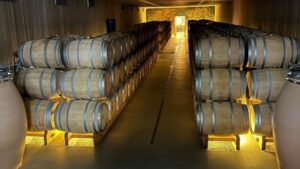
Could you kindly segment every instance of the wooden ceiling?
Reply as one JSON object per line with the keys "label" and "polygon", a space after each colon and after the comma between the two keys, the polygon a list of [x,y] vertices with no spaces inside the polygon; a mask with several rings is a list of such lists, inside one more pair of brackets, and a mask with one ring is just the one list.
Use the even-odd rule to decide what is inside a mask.
{"label": "wooden ceiling", "polygon": [[122,4],[126,4],[142,6],[182,6],[199,5],[209,4],[213,3],[225,1],[233,1],[231,0],[115,0],[121,2]]}

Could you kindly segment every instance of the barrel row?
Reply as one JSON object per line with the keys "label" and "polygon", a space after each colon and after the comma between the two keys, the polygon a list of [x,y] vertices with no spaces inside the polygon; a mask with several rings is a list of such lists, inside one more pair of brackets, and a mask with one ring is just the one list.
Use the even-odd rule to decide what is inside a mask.
{"label": "barrel row", "polygon": [[[29,121],[29,130],[34,131],[44,131],[56,129],[68,132],[82,133],[101,132],[107,129],[118,115],[135,91],[155,61],[158,53],[157,34],[157,24],[153,24],[155,29],[147,26],[136,30],[132,30],[107,34],[90,39],[76,38],[62,42],[61,57],[62,65],[69,69],[64,71],[60,71],[62,67],[53,67],[59,69],[38,68],[41,66],[26,66],[29,67],[35,67],[35,69],[26,69],[19,71],[15,78],[15,82],[22,93],[32,98],[28,100],[27,113]],[[137,43],[139,39],[133,40],[131,35],[137,35],[138,32],[145,37],[142,44]],[[47,51],[46,56],[51,52]],[[52,40],[59,40],[55,39],[48,38]],[[102,65],[99,66],[100,61]]]}
{"label": "barrel row", "polygon": [[134,31],[136,32],[137,38],[138,47],[142,47],[150,41],[154,39],[157,39],[158,27],[158,22],[146,22],[148,23],[143,23],[134,25]]}
{"label": "barrel row", "polygon": [[127,103],[136,90],[142,82],[147,73],[148,72],[149,72],[156,59],[155,55],[152,55],[154,56],[150,58],[145,62],[146,63],[142,66],[131,75],[124,83],[107,98],[107,103],[109,106],[109,120],[113,120],[114,119],[119,115],[120,111]]}
{"label": "barrel row", "polygon": [[31,131],[44,131],[56,129],[68,132],[76,132],[80,133],[87,132],[98,132],[102,131],[106,128],[107,124],[108,117],[108,105],[92,101],[82,100],[76,100],[68,102],[56,102],[45,100],[26,100],[25,102],[28,120],[28,129]]}
{"label": "barrel row", "polygon": [[118,63],[127,57],[129,57],[136,47],[136,41],[134,35],[130,36],[132,34],[112,33],[103,36],[89,39],[66,39],[62,38],[58,39],[41,39],[24,42],[18,49],[18,54],[21,65],[25,67],[57,68],[67,68],[71,69],[82,68],[109,69],[114,63]]}
{"label": "barrel row", "polygon": [[[237,99],[244,97],[248,97],[252,100],[256,100],[262,102],[277,101],[280,92],[284,85],[286,80],[285,80],[288,69],[277,68],[273,68],[269,69],[254,70],[246,72],[233,69],[206,69],[195,71],[194,78],[194,92],[196,100],[201,101],[213,100],[214,101],[234,101]],[[246,91],[248,86],[248,92]]]}
{"label": "barrel row", "polygon": [[113,90],[117,89],[122,82],[123,82],[142,65],[143,65],[146,60],[154,55],[158,49],[158,47],[154,40],[146,45],[138,51],[133,55],[120,62],[121,63],[115,65],[106,71],[102,70],[87,68],[79,69],[75,70],[71,70],[63,72],[57,70],[49,69],[28,69],[19,71],[15,79],[16,84],[18,88],[23,95],[27,95],[34,98],[39,98],[43,99],[53,97],[60,95],[71,98],[76,99],[91,99],[93,100],[108,96]]}
{"label": "barrel row", "polygon": [[[64,72],[56,70],[50,69],[30,69],[22,70],[18,72],[15,78],[15,83],[22,95],[29,96],[33,98],[37,98],[44,99],[56,97],[61,95],[62,96],[74,99],[83,99],[96,100],[108,96],[112,93],[113,89],[117,89],[127,79],[124,70],[129,66],[125,67],[124,65],[117,65],[109,72],[101,70],[93,69],[84,69],[72,70]],[[128,73],[128,77],[136,71],[131,70],[133,72]]]}
{"label": "barrel row", "polygon": [[166,44],[170,38],[172,33],[171,30],[171,22],[167,21],[163,21],[159,22],[155,22],[158,24],[158,37],[159,49],[162,49]]}
{"label": "barrel row", "polygon": [[243,67],[260,69],[263,68],[287,68],[290,63],[299,63],[300,53],[298,42],[295,38],[276,34],[271,34],[248,28],[233,25],[201,20],[202,21],[189,21],[189,30],[190,58],[196,69],[207,68],[238,68]]}
{"label": "barrel row", "polygon": [[73,69],[84,68],[107,69],[131,56],[135,53],[149,44],[149,42],[157,39],[157,27],[158,23],[147,23],[145,24],[136,25],[135,29],[126,31],[109,33],[91,38],[57,37],[53,37],[42,39],[27,41],[21,44],[18,49],[18,55],[20,63],[24,67],[47,68],[64,68]]}
{"label": "barrel row", "polygon": [[25,102],[28,120],[28,127],[30,131],[44,131],[56,129],[68,132],[84,133],[91,132],[100,132],[106,129],[107,126],[110,121],[117,117],[120,112],[122,107],[126,104],[129,99],[134,93],[137,88],[141,83],[147,72],[149,71],[155,60],[155,55],[154,55],[148,59],[143,66],[142,66],[125,81],[115,92],[108,97],[107,103],[98,102],[89,100],[74,100],[61,102],[57,102],[48,100],[33,99],[29,99],[25,100]]}

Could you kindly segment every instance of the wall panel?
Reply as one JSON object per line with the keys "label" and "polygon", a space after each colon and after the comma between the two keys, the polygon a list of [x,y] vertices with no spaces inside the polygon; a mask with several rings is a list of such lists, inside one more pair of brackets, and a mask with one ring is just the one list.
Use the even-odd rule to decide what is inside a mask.
{"label": "wall panel", "polygon": [[28,40],[35,39],[57,35],[62,35],[73,34],[87,36],[93,36],[105,33],[106,29],[105,20],[108,18],[116,18],[117,28],[122,26],[120,21],[121,5],[110,0],[106,0],[96,1],[96,8],[88,8],[86,5],[86,0],[68,0],[68,6],[54,6],[54,0],[19,0],[16,2],[0,2],[0,20],[1,24],[0,29],[0,64],[13,64],[13,52],[17,50],[18,45],[22,42]]}
{"label": "wall panel", "polygon": [[300,15],[299,11],[300,1],[298,0],[233,0],[233,19],[232,21],[234,24],[243,25],[250,27],[255,28],[274,33],[278,33],[287,35],[295,37],[300,39]]}

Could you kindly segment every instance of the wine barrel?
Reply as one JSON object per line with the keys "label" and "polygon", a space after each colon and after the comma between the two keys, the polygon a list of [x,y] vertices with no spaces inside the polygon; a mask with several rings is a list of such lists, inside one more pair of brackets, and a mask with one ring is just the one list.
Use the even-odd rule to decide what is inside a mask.
{"label": "wine barrel", "polygon": [[122,50],[121,57],[123,59],[127,58],[127,57],[130,53],[131,46],[130,45],[132,44],[131,41],[127,35],[120,32],[113,32],[108,35],[115,37],[116,38],[118,38],[118,40],[122,46]]}
{"label": "wine barrel", "polygon": [[107,41],[102,39],[96,38],[94,39],[83,39],[75,40],[67,42],[67,43],[64,48],[64,62],[66,67],[70,69],[83,68],[84,68],[107,69],[113,65],[114,58],[113,53],[113,48],[111,44]]}
{"label": "wine barrel", "polygon": [[59,103],[56,110],[55,111],[54,116],[54,120],[56,129],[68,132],[83,133],[98,132],[102,131],[106,128],[108,120],[108,108],[106,104],[104,104],[92,101],[82,100],[76,100],[74,101]]}
{"label": "wine barrel", "polygon": [[136,70],[139,65],[139,61],[138,58],[139,60],[138,56],[139,58],[138,53],[137,51],[133,56],[132,58],[133,62],[133,70]]}
{"label": "wine barrel", "polygon": [[136,52],[137,54],[138,60],[138,64],[142,64],[143,60],[143,54],[144,54],[142,49],[140,49]]}
{"label": "wine barrel", "polygon": [[0,67],[0,106],[1,110],[0,117],[0,134],[1,132],[0,141],[0,169],[16,169],[20,168],[22,163],[25,146],[25,142],[27,126],[27,122],[25,109],[23,101],[17,89],[13,83],[9,80],[10,78],[5,67]]}
{"label": "wine barrel", "polygon": [[125,63],[126,62],[122,61],[118,64],[119,74],[119,83],[123,83],[124,82],[126,77],[125,76]]}
{"label": "wine barrel", "polygon": [[130,89],[132,94],[135,92],[136,88],[136,78],[134,74],[133,74],[130,79]]}
{"label": "wine barrel", "polygon": [[140,75],[139,71],[136,71],[135,74],[136,78],[135,76],[136,80],[136,87],[137,89],[140,85],[141,84]]}
{"label": "wine barrel", "polygon": [[120,38],[110,33],[109,34],[101,35],[96,37],[96,39],[104,40],[110,43],[112,47],[113,57],[114,59],[114,63],[117,63],[121,61],[122,59],[123,46],[122,42]]}
{"label": "wine barrel", "polygon": [[125,76],[128,77],[129,77],[131,73],[133,70],[133,59],[132,61],[131,57],[127,57],[127,59],[125,61]]}
{"label": "wine barrel", "polygon": [[73,70],[64,72],[62,76],[61,75],[59,90],[61,95],[71,98],[76,99],[84,99],[97,100],[103,97],[109,96],[112,90],[111,83],[111,79],[108,73],[105,71],[94,69],[80,69],[78,70]]}
{"label": "wine barrel", "polygon": [[125,87],[127,91],[127,98],[130,98],[131,97],[133,93],[132,92],[132,88],[130,78],[129,78],[125,84]]}
{"label": "wine barrel", "polygon": [[273,117],[275,109],[275,103],[273,102],[268,102],[268,103],[257,105],[253,105],[253,112],[251,112],[251,130],[253,134],[263,136],[272,137],[273,135],[272,129],[273,125]]}
{"label": "wine barrel", "polygon": [[18,50],[18,54],[20,61],[21,65],[25,67],[29,67],[34,66],[32,67],[49,68],[64,68],[64,64],[63,64],[61,52],[63,43],[62,39],[58,38],[56,39],[41,39],[29,41],[27,41],[21,44]]}
{"label": "wine barrel", "polygon": [[247,67],[254,68],[287,68],[290,63],[295,63],[297,58],[298,53],[297,52],[297,44],[296,39],[289,37],[278,35],[271,35],[267,36],[252,36],[248,38],[248,58]]}
{"label": "wine barrel", "polygon": [[126,104],[128,97],[128,91],[126,87],[126,83],[120,87],[119,90],[119,96],[121,97],[121,101],[123,105]]}
{"label": "wine barrel", "polygon": [[248,111],[246,105],[243,105],[230,102],[225,102],[221,103],[217,102],[211,102],[209,103],[204,103],[196,105],[196,119],[199,133],[205,135],[238,135],[247,133],[249,129],[249,122]]}
{"label": "wine barrel", "polygon": [[120,72],[118,65],[114,65],[113,67],[109,69],[109,74],[110,72],[112,86],[114,90],[118,88],[119,86],[119,82],[120,78],[119,75],[120,77],[119,70]]}
{"label": "wine barrel", "polygon": [[117,109],[118,105],[116,104],[118,104],[115,96],[113,95],[111,95],[111,96],[107,98],[107,103],[109,111],[108,114],[108,121],[110,121],[116,118],[117,114],[118,109],[117,111]]}
{"label": "wine barrel", "polygon": [[55,102],[50,101],[46,100],[26,100],[25,103],[26,110],[27,114],[28,124],[28,130],[31,131],[45,131],[54,129],[53,121],[51,119],[56,107],[56,106]]}
{"label": "wine barrel", "polygon": [[271,69],[266,69],[251,71],[250,73],[250,77],[248,74],[249,92],[251,98],[260,100],[264,102],[267,101],[276,101],[281,91],[281,90],[285,83],[285,78],[288,71],[287,69],[283,69],[279,68],[277,69],[269,68]]}
{"label": "wine barrel", "polygon": [[201,100],[212,100],[221,101],[232,100],[232,101],[238,98],[240,98],[246,95],[247,87],[246,81],[246,77],[244,72],[232,69],[205,69],[200,71],[196,71],[195,76],[195,91],[196,99]]}
{"label": "wine barrel", "polygon": [[195,57],[194,59],[196,68],[238,68],[242,66],[244,62],[245,54],[245,46],[244,42],[241,38],[223,37],[219,37],[215,38],[209,38],[197,39],[194,46],[194,51]]}
{"label": "wine barrel", "polygon": [[123,92],[122,85],[116,93],[118,96],[118,107],[121,109],[124,105],[124,103],[125,105]]}
{"label": "wine barrel", "polygon": [[22,70],[19,72],[15,81],[18,88],[21,93],[25,93],[29,96],[33,98],[45,99],[47,98],[54,97],[58,95],[58,91],[59,79],[61,75],[61,72],[56,70],[48,69],[25,69],[27,70]]}

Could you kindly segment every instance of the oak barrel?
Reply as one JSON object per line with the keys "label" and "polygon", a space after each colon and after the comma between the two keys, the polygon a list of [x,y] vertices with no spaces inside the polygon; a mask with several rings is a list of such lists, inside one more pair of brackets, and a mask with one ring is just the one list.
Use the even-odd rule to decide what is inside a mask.
{"label": "oak barrel", "polygon": [[118,38],[118,40],[122,45],[122,58],[124,59],[128,57],[131,51],[132,47],[131,44],[132,46],[132,42],[129,36],[123,33],[119,32],[112,32],[110,35],[110,36],[114,36]]}
{"label": "oak barrel", "polygon": [[21,93],[26,94],[31,97],[34,98],[44,99],[56,96],[58,95],[58,91],[59,79],[61,75],[61,72],[56,70],[48,69],[25,69],[27,70],[23,70],[19,71],[15,81],[17,87]]}
{"label": "oak barrel", "polygon": [[126,62],[122,61],[118,64],[119,74],[119,82],[122,83],[124,82],[126,77],[125,76],[125,63]]}
{"label": "oak barrel", "polygon": [[27,41],[20,45],[20,46],[18,50],[18,55],[22,66],[29,67],[34,66],[32,67],[49,68],[64,68],[64,64],[63,64],[61,52],[63,44],[63,43],[62,39],[58,38],[54,39],[41,39],[29,41]]}
{"label": "oak barrel", "polygon": [[74,100],[76,101],[65,102],[59,103],[56,110],[55,111],[54,116],[54,120],[56,129],[68,132],[83,133],[98,132],[102,131],[106,128],[108,120],[108,108],[106,104],[104,104],[92,101],[82,100]]}
{"label": "oak barrel", "polygon": [[250,116],[251,118],[251,130],[253,134],[263,136],[272,137],[273,135],[272,129],[273,125],[273,117],[275,109],[275,102],[269,102],[267,103],[266,103],[258,105],[253,105],[253,111]]}
{"label": "oak barrel", "polygon": [[116,99],[117,99],[114,95],[113,93],[110,97],[108,97],[106,102],[107,102],[108,107],[109,111],[108,116],[108,120],[110,121],[116,118],[118,109],[118,105],[116,104],[118,104]]}
{"label": "oak barrel", "polygon": [[255,70],[250,72],[250,77],[248,74],[248,78],[247,81],[248,81],[250,97],[256,99],[263,101],[263,102],[268,101],[276,101],[285,83],[285,78],[288,71],[288,69],[279,68],[275,69],[276,68],[271,68],[269,69]]}
{"label": "oak barrel", "polygon": [[25,103],[26,110],[27,114],[28,124],[28,130],[31,131],[45,131],[54,129],[53,120],[54,119],[51,119],[56,107],[56,103],[52,101],[44,100],[33,99],[35,100],[30,99],[32,100],[26,100]]}
{"label": "oak barrel", "polygon": [[111,44],[110,45],[112,48],[114,63],[116,63],[120,62],[123,58],[122,59],[123,47],[122,41],[119,37],[112,35],[114,34],[108,33],[110,34],[106,34],[95,37],[97,38],[95,39],[104,40]]}
{"label": "oak barrel", "polygon": [[196,68],[238,68],[242,66],[244,62],[245,54],[245,46],[244,42],[241,38],[223,37],[218,37],[216,38],[209,38],[197,39],[197,40],[194,45],[194,59]]}
{"label": "oak barrel", "polygon": [[132,66],[132,61],[129,56],[125,61],[125,76],[128,77],[129,77],[130,74],[132,70],[133,64]]}
{"label": "oak barrel", "polygon": [[81,69],[77,70],[73,70],[64,72],[62,76],[61,75],[59,90],[61,95],[71,98],[76,99],[85,99],[96,100],[106,96],[109,96],[112,90],[112,87],[110,75],[106,71],[94,69]]}
{"label": "oak barrel", "polygon": [[111,79],[112,86],[115,91],[117,88],[118,88],[120,79],[119,75],[120,76],[119,72],[120,72],[118,65],[114,65],[113,67],[109,69],[109,72]]}
{"label": "oak barrel", "polygon": [[126,104],[128,96],[128,91],[126,87],[127,87],[126,84],[126,82],[124,85],[120,86],[119,90],[118,93],[119,91],[119,96],[121,100],[122,105]]}
{"label": "oak barrel", "polygon": [[205,70],[196,71],[195,74],[195,93],[196,99],[201,100],[214,100],[219,101],[234,100],[242,97],[246,95],[247,88],[246,77],[244,72],[232,69],[203,69]]}
{"label": "oak barrel", "polygon": [[207,135],[238,135],[247,133],[249,129],[249,120],[248,111],[246,105],[243,105],[230,102],[221,102],[223,103],[215,102],[207,102],[209,103],[204,103],[196,105],[196,117],[197,127],[200,134]]}
{"label": "oak barrel", "polygon": [[111,44],[107,41],[102,39],[97,38],[95,39],[82,39],[70,41],[64,46],[64,62],[66,67],[70,69],[83,68],[84,68],[107,69],[113,65],[114,58],[113,53],[113,48]]}
{"label": "oak barrel", "polygon": [[254,68],[287,68],[290,63],[294,63],[296,62],[298,53],[297,52],[297,43],[296,39],[290,37],[278,35],[271,35],[267,36],[252,36],[248,38],[248,58],[247,67]]}

